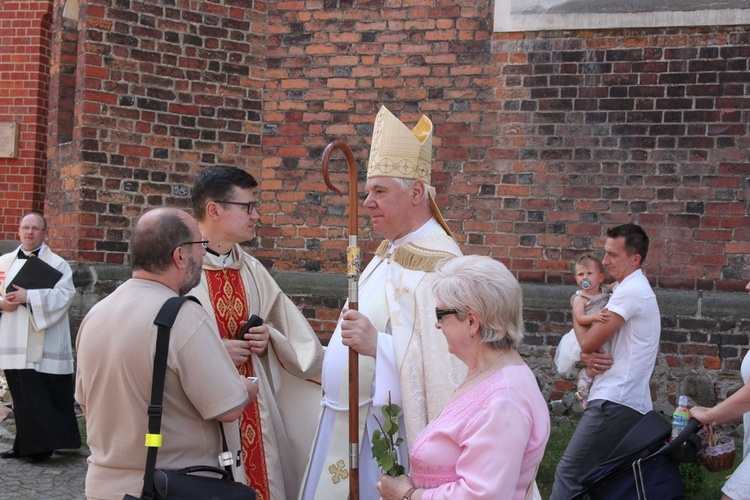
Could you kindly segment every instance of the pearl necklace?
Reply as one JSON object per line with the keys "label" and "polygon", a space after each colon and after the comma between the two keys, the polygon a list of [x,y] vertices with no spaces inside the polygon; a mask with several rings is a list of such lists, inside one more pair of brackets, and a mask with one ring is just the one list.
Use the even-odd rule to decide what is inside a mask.
{"label": "pearl necklace", "polygon": [[490,364],[480,371],[472,376],[466,379],[456,388],[454,392],[456,392],[461,389],[464,385],[480,376],[483,373],[493,366],[506,354],[511,350],[506,350],[494,359]]}

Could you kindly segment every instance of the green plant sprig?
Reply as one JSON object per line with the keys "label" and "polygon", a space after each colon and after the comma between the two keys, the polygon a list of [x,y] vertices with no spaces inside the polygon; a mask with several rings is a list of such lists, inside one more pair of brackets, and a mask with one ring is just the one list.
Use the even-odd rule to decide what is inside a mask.
{"label": "green plant sprig", "polygon": [[388,404],[382,407],[382,412],[384,419],[382,423],[375,415],[374,417],[380,429],[374,430],[371,441],[372,447],[372,453],[383,473],[393,476],[405,475],[405,468],[398,463],[397,447],[404,441],[401,437],[394,438],[398,433],[399,429],[398,422],[398,417],[400,410],[399,406],[391,403],[391,396],[389,391],[388,400]]}

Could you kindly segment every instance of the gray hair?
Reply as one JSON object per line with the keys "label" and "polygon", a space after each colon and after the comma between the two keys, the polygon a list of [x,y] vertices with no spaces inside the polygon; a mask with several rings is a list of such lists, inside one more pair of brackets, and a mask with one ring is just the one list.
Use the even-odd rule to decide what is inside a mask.
{"label": "gray hair", "polygon": [[153,273],[166,272],[173,264],[172,254],[177,247],[192,238],[192,231],[183,218],[188,216],[184,211],[174,208],[158,208],[143,214],[137,220],[130,241],[130,262],[132,270],[143,270]]}
{"label": "gray hair", "polygon": [[[408,179],[402,178],[388,177],[392,179],[397,183],[404,193],[408,193],[411,188],[418,179]],[[430,207],[429,198],[427,191],[428,186],[425,183],[425,196],[423,201],[423,205]]]}
{"label": "gray hair", "polygon": [[524,336],[523,304],[523,293],[520,285],[504,264],[489,257],[473,255],[454,258],[443,263],[436,270],[437,277],[431,287],[435,298],[447,308],[459,310],[458,319],[464,319],[467,311],[474,311],[479,317],[480,334],[482,341],[497,349],[517,348]]}

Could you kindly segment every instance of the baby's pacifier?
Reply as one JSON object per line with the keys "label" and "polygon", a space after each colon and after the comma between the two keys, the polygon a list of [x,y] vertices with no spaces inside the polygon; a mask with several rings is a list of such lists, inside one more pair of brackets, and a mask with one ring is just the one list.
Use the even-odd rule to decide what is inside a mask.
{"label": "baby's pacifier", "polygon": [[589,280],[585,279],[583,280],[582,281],[581,286],[583,289],[587,289],[590,288],[591,284]]}

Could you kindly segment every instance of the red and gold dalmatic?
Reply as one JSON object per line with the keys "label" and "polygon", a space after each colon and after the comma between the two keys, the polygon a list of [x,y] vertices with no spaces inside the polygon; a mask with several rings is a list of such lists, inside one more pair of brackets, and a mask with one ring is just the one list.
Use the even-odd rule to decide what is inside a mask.
{"label": "red and gold dalmatic", "polygon": [[[236,339],[240,328],[240,323],[249,317],[249,307],[242,278],[239,269],[222,269],[214,271],[205,271],[211,305],[215,313],[217,326],[222,339]],[[254,400],[244,408],[240,422],[240,426],[243,460],[248,484],[256,490],[258,500],[271,500],[262,432],[258,400]],[[251,357],[238,368],[239,373],[245,377],[254,376]]]}
{"label": "red and gold dalmatic", "polygon": [[244,251],[237,243],[226,256],[204,255],[201,282],[189,292],[198,299],[217,326],[222,338],[234,338],[241,322],[254,313],[261,317],[269,327],[269,339],[266,352],[259,355],[253,353],[246,364],[238,368],[240,374],[258,376],[259,392],[243,418],[240,423],[242,436],[233,436],[233,443],[228,443],[236,450],[241,448],[249,483],[258,489],[258,498],[265,500],[296,500],[319,419],[321,395],[319,382],[324,350],[307,320],[299,309],[284,293],[262,263]]}

